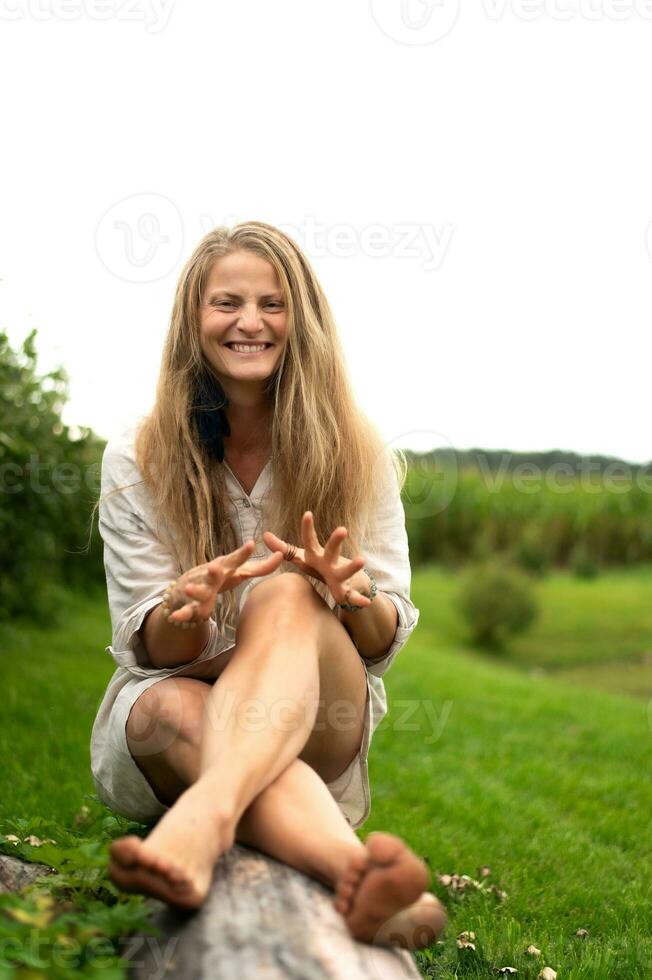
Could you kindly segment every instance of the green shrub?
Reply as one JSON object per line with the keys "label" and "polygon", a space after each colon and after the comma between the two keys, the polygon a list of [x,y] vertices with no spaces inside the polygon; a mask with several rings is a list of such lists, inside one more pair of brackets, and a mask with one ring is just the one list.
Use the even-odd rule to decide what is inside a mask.
{"label": "green shrub", "polygon": [[62,367],[39,377],[36,368],[35,330],[31,331],[18,351],[12,350],[6,331],[0,331],[0,565],[3,571],[0,581],[0,621],[25,616],[36,622],[56,622],[62,586],[75,587],[82,590],[91,589],[103,580],[102,548],[98,530],[94,527],[89,537],[89,517],[99,486],[99,471],[104,442],[88,428],[69,427],[62,422],[61,414],[67,398],[68,378]]}
{"label": "green shrub", "polygon": [[525,630],[536,618],[538,610],[530,579],[525,573],[503,562],[494,561],[471,566],[462,574],[457,599],[457,605],[471,631],[472,640],[480,646],[497,649],[503,646],[508,636]]}
{"label": "green shrub", "polygon": [[579,578],[588,579],[593,579],[597,577],[599,573],[599,566],[584,543],[580,542],[572,549],[569,563],[574,575]]}
{"label": "green shrub", "polygon": [[514,550],[514,560],[526,571],[538,575],[543,575],[548,571],[550,564],[550,558],[545,540],[545,535],[540,525],[531,524],[524,528]]}

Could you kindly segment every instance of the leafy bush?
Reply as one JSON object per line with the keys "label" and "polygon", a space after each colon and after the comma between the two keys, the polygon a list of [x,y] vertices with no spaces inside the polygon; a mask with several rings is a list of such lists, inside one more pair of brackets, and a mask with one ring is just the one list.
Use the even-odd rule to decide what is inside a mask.
{"label": "leafy bush", "polygon": [[526,571],[536,575],[543,575],[549,570],[550,560],[544,534],[540,525],[531,524],[525,527],[514,551],[514,557],[517,563]]}
{"label": "leafy bush", "polygon": [[470,629],[473,641],[479,645],[496,649],[501,648],[508,636],[525,630],[536,618],[538,609],[529,578],[521,571],[504,563],[489,562],[471,566],[462,574],[456,602]]}
{"label": "leafy bush", "polygon": [[89,803],[82,806],[75,818],[75,827],[65,826],[42,816],[29,819],[0,817],[0,854],[45,865],[56,873],[45,874],[18,891],[0,895],[0,978],[65,980],[72,977],[93,980],[125,980],[130,975],[129,958],[122,957],[128,948],[127,937],[135,933],[162,936],[161,929],[150,921],[151,911],[144,895],[124,893],[108,877],[108,849],[112,840],[127,834],[145,835],[143,825],[114,814],[101,804],[95,794],[86,794]]}
{"label": "leafy bush", "polygon": [[36,373],[35,329],[31,331],[18,352],[12,350],[6,332],[0,332],[0,564],[4,572],[0,582],[0,621],[25,614],[38,623],[56,619],[61,587],[94,588],[103,580],[102,550],[99,532],[95,532],[88,552],[88,524],[93,503],[98,494],[100,464],[104,443],[88,428],[73,429],[61,422],[61,413],[67,399],[68,378],[62,367],[40,377]]}
{"label": "leafy bush", "polygon": [[570,557],[570,566],[575,576],[579,578],[589,579],[593,579],[597,577],[599,573],[599,567],[589,550],[583,542],[579,542],[574,548]]}

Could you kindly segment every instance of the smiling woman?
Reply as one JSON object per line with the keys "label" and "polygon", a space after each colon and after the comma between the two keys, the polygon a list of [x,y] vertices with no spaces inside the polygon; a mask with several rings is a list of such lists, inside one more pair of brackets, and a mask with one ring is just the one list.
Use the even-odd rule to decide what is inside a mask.
{"label": "smiling woman", "polygon": [[[207,358],[217,371],[229,375],[228,359],[221,356],[223,349],[237,355],[237,359],[255,357],[258,370],[264,371],[266,377],[274,369],[281,355],[287,334],[287,314],[282,292],[273,266],[260,256],[244,251],[236,251],[215,262],[206,284],[206,298],[201,307],[200,327],[202,348]],[[262,359],[256,356],[269,351],[269,356],[264,359],[264,367],[258,367]],[[249,389],[254,391],[249,380]]]}
{"label": "smiling woman", "polygon": [[[426,867],[397,836],[376,833],[363,845],[354,832],[369,815],[368,752],[373,732],[388,710],[382,677],[417,624],[419,613],[410,600],[410,568],[401,489],[405,473],[403,456],[387,450],[371,422],[356,408],[329,305],[308,262],[293,241],[273,226],[252,222],[208,233],[186,264],[177,288],[153,411],[138,427],[106,445],[99,505],[113,634],[108,650],[118,664],[94,722],[90,761],[99,796],[120,813],[145,822],[160,820],[145,841],[131,835],[111,845],[113,881],[127,890],[146,891],[178,906],[197,907],[207,894],[216,860],[237,839],[261,849],[334,887],[336,905],[356,938],[411,946],[428,944],[444,925],[443,912],[432,896],[422,897],[429,879]],[[253,700],[260,714],[255,726],[242,713]]]}

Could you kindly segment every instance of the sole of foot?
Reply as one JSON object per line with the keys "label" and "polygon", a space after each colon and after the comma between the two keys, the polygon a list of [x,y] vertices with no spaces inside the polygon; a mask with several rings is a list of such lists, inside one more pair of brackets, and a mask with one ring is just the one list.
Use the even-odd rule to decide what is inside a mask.
{"label": "sole of foot", "polygon": [[108,870],[108,875],[115,884],[124,891],[136,893],[144,893],[175,906],[187,909],[196,909],[203,903],[211,884],[212,876],[207,870],[200,878],[190,875],[172,861],[149,852],[145,841],[134,835],[128,835],[113,842],[109,849],[110,858]]}
{"label": "sole of foot", "polygon": [[408,949],[422,948],[433,942],[445,927],[447,919],[442,904],[427,890],[430,880],[430,874],[424,862],[414,854],[400,838],[389,833],[373,832],[365,840],[365,850],[354,857],[336,887],[335,908],[343,915],[352,936],[359,941],[381,945],[396,945]]}

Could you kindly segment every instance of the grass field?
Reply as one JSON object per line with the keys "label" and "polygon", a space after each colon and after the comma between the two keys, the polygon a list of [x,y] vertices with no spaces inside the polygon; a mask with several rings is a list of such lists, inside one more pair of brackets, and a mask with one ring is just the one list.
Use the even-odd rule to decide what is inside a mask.
{"label": "grass field", "polygon": [[[612,692],[621,692],[647,698],[652,697],[652,565],[606,571],[594,580],[579,579],[564,570],[534,581],[534,589],[540,608],[540,617],[526,633],[513,639],[498,662],[538,675],[554,675]],[[421,611],[418,633],[426,626],[447,646],[470,653],[464,624],[455,611],[456,576],[440,568],[431,567],[414,575],[412,599]]]}
{"label": "grass field", "polygon": [[[449,573],[432,568],[414,573],[412,597],[422,612],[419,627],[386,677],[391,712],[375,735],[370,757],[373,811],[360,836],[379,828],[399,833],[428,861],[433,873],[433,890],[447,906],[451,923],[440,943],[417,957],[423,974],[435,977],[495,977],[502,966],[516,967],[520,978],[535,978],[544,964],[557,970],[560,980],[652,977],[652,859],[650,839],[652,736],[647,698],[652,692],[643,672],[628,689],[637,697],[617,693],[618,663],[636,664],[650,643],[652,575],[647,568],[616,573],[588,582],[554,574],[536,585],[544,613],[535,627],[498,660],[470,648],[453,608],[454,581]],[[0,629],[2,692],[0,833],[14,833],[39,816],[69,827],[93,786],[88,765],[88,744],[93,716],[114,665],[104,650],[110,630],[103,597],[82,604],[72,600],[66,627],[49,633],[24,627]],[[93,839],[102,827],[101,845],[89,845],[95,876],[92,897],[115,900],[100,882],[108,838],[125,829],[98,805],[103,820],[77,832]],[[436,873],[466,875],[472,879],[461,894],[439,883]],[[457,949],[456,936],[464,930],[476,932],[475,949]],[[605,691],[595,689],[605,668],[615,671]],[[0,959],[0,977],[55,974],[11,972]],[[532,943],[543,952],[536,960],[522,952]],[[86,905],[84,915],[98,917],[98,905]],[[507,895],[501,899],[487,887],[494,882]],[[22,848],[37,860],[39,848]],[[490,876],[480,877],[479,867],[488,865]],[[583,939],[574,934],[580,927],[589,931]]]}

